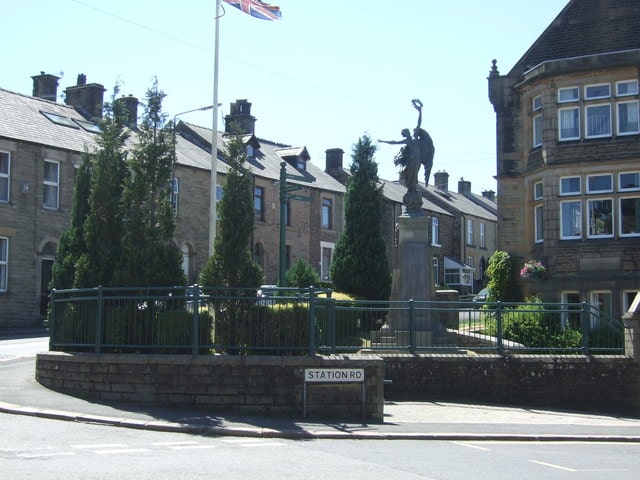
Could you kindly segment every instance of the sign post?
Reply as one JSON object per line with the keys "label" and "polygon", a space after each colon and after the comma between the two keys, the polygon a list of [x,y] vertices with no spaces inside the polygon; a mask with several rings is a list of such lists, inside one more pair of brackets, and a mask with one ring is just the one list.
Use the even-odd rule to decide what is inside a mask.
{"label": "sign post", "polygon": [[307,408],[307,383],[342,384],[361,384],[361,392],[362,398],[361,402],[362,416],[362,420],[365,421],[366,405],[366,391],[365,372],[364,368],[307,368],[304,372],[303,405],[303,418],[306,418]]}
{"label": "sign post", "polygon": [[279,279],[278,284],[281,288],[286,286],[286,216],[287,200],[294,200],[311,202],[312,198],[309,196],[293,195],[290,193],[302,189],[302,185],[293,184],[287,185],[287,179],[297,180],[298,181],[309,182],[310,180],[302,175],[286,174],[286,162],[282,161],[281,166],[279,184],[280,216],[279,239]]}

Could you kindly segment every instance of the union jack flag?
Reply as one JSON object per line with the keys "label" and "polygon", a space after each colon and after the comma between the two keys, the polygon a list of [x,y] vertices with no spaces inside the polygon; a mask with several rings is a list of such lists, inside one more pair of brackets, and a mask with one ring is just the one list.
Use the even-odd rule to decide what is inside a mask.
{"label": "union jack flag", "polygon": [[259,0],[222,0],[225,2],[256,18],[267,20],[277,20],[281,18],[281,12],[279,6],[273,6]]}

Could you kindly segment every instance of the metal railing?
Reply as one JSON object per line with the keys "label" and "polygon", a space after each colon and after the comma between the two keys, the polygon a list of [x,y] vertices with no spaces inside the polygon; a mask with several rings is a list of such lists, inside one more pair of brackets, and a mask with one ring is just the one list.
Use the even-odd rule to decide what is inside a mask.
{"label": "metal railing", "polygon": [[54,290],[51,295],[49,322],[51,335],[50,350],[70,351],[210,354],[219,353],[296,355],[344,352],[415,352],[472,350],[479,353],[624,354],[624,327],[621,321],[608,317],[590,304],[436,302],[339,300],[332,297],[332,290],[280,288],[262,292],[256,289],[193,286],[142,288],[102,288]]}

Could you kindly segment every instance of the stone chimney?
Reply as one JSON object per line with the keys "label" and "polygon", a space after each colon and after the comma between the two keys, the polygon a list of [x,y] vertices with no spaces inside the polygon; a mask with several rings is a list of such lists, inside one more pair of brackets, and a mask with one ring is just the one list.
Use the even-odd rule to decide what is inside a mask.
{"label": "stone chimney", "polygon": [[459,182],[458,183],[458,193],[461,194],[470,194],[471,192],[471,183],[470,181],[466,181],[461,177]]}
{"label": "stone chimney", "polygon": [[55,102],[57,99],[57,90],[59,77],[49,74],[45,74],[42,70],[40,75],[32,76],[33,82],[33,96]]}
{"label": "stone chimney", "polygon": [[495,192],[491,190],[488,190],[481,192],[482,196],[490,200],[491,201],[495,202]]}
{"label": "stone chimney", "polygon": [[344,151],[339,148],[326,149],[326,171],[337,170],[343,168],[343,159]]}
{"label": "stone chimney", "polygon": [[445,171],[439,171],[434,174],[434,186],[439,189],[446,192],[448,191],[448,182],[449,174]]}
{"label": "stone chimney", "polygon": [[116,113],[123,124],[132,129],[137,129],[138,110],[139,100],[130,94],[129,96],[124,96],[116,100],[118,103],[118,109]]}
{"label": "stone chimney", "polygon": [[72,106],[89,121],[98,122],[102,119],[103,103],[103,97],[105,90],[103,85],[95,83],[86,84],[86,74],[79,74],[77,78],[77,85],[65,88],[65,104]]}
{"label": "stone chimney", "polygon": [[245,99],[230,103],[230,113],[225,116],[225,133],[234,134],[255,134],[255,126],[256,118],[251,115],[251,106],[252,104]]}

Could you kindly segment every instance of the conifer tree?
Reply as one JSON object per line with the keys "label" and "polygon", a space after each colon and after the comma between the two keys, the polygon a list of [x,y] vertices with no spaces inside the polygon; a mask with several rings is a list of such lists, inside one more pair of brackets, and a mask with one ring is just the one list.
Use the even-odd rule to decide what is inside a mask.
{"label": "conifer tree", "polygon": [[217,233],[215,241],[214,255],[209,258],[202,271],[199,280],[201,284],[211,286],[256,287],[260,285],[262,277],[262,268],[252,260],[251,239],[255,219],[253,188],[253,176],[248,168],[244,164],[246,157],[245,148],[240,136],[233,136],[227,146],[227,162],[229,167],[224,188],[224,194],[218,206],[219,219],[217,223]]}
{"label": "conifer tree", "polygon": [[64,289],[72,288],[74,284],[77,263],[82,255],[86,252],[86,245],[84,237],[84,224],[90,211],[89,200],[91,181],[91,154],[85,152],[80,166],[77,171],[75,182],[72,208],[71,213],[71,225],[61,236],[57,252],[57,259],[53,267],[51,288]]}
{"label": "conifer tree", "polygon": [[[96,136],[97,147],[92,156],[90,167],[90,177],[88,199],[88,210],[84,222],[82,234],[85,249],[77,262],[73,287],[78,288],[112,285],[114,267],[120,258],[121,252],[122,226],[120,204],[124,180],[127,172],[125,161],[126,155],[124,146],[129,134],[125,127],[120,108],[124,108],[118,102],[114,101],[106,106],[106,114],[101,124],[101,133]],[[117,85],[114,89],[114,99],[118,89]]]}
{"label": "conifer tree", "polygon": [[351,177],[348,181],[345,196],[345,227],[337,243],[330,269],[332,280],[337,290],[354,295],[357,299],[378,300],[388,300],[391,290],[391,275],[388,264],[387,248],[381,233],[383,194],[378,175],[378,166],[374,159],[376,148],[366,134],[355,144],[352,156]]}
{"label": "conifer tree", "polygon": [[170,183],[174,165],[174,153],[175,142],[171,123],[166,123],[166,116],[162,111],[162,104],[165,94],[159,90],[157,80],[147,92],[145,110],[137,137],[137,141],[127,157],[128,172],[124,183],[119,210],[122,215],[122,252],[114,274],[114,283],[120,286],[163,286],[184,284],[186,280],[182,267],[182,259],[180,251],[173,241],[173,235],[175,228],[175,220],[170,202]]}

